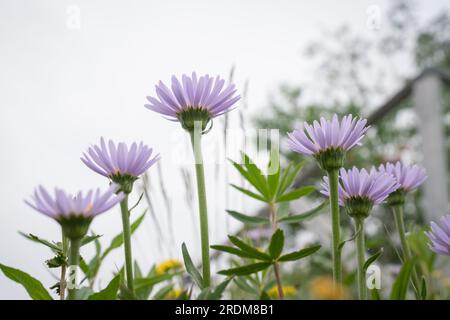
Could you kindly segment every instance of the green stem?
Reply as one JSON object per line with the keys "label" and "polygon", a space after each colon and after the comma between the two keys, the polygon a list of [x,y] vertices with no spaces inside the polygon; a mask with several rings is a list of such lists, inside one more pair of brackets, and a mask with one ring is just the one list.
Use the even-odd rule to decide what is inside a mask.
{"label": "green stem", "polygon": [[198,199],[200,223],[202,259],[204,287],[209,287],[211,283],[210,266],[209,243],[208,218],[207,209],[204,169],[203,162],[201,144],[201,135],[200,128],[190,131],[191,141],[194,155],[197,183]]}
{"label": "green stem", "polygon": [[[60,286],[59,290],[60,294],[60,300],[65,300],[66,280],[66,272],[67,264],[65,263],[61,265],[60,282]],[[68,253],[68,240],[66,236],[65,237],[64,232],[62,229],[62,245],[63,255],[66,257]]]}
{"label": "green stem", "polygon": [[329,184],[330,190],[330,207],[331,211],[332,231],[332,247],[333,269],[333,277],[335,284],[342,284],[342,272],[341,257],[339,248],[340,240],[340,215],[338,197],[338,189],[339,177],[338,170],[330,170],[328,173]]}
{"label": "green stem", "polygon": [[364,219],[359,218],[355,218],[355,232],[357,232],[356,240],[357,252],[357,266],[358,300],[366,300],[366,293],[365,274],[364,270],[365,258],[365,242],[364,223]]}
{"label": "green stem", "polygon": [[75,238],[70,240],[69,264],[71,272],[70,276],[72,281],[74,282],[70,284],[76,287],[70,288],[69,289],[69,294],[68,296],[69,300],[76,300],[76,291],[77,281],[76,276],[77,270],[79,263],[79,252],[81,244],[81,238]]}
{"label": "green stem", "polygon": [[[411,260],[412,256],[410,248],[406,238],[406,231],[404,222],[403,211],[403,206],[399,205],[391,206],[394,214],[395,223],[398,231],[402,249],[403,255],[403,261]],[[416,298],[420,299],[420,292],[419,294],[420,287],[420,283],[417,271],[413,266],[412,275],[412,282],[415,292]]]}
{"label": "green stem", "polygon": [[126,195],[120,204],[122,217],[123,233],[124,246],[125,260],[125,269],[126,273],[127,287],[132,297],[134,297],[134,288],[133,265],[131,244],[131,235],[130,220],[128,206],[128,195]]}
{"label": "green stem", "polygon": [[[274,269],[275,278],[277,285],[278,292],[280,300],[284,300],[284,295],[281,278],[281,274],[279,270],[279,265],[276,261],[273,265]],[[277,220],[277,213],[276,206],[272,203],[269,204],[270,210],[270,217],[272,224],[272,230],[273,234],[277,229],[278,227]]]}

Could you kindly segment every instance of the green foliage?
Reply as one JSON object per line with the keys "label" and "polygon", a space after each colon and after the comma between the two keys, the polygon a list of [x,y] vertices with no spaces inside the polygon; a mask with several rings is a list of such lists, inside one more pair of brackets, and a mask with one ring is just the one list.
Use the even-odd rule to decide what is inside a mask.
{"label": "green foliage", "polygon": [[[303,161],[295,166],[289,165],[285,170],[281,170],[279,160],[276,164],[277,170],[275,173],[265,176],[262,173],[261,169],[257,167],[249,157],[249,156],[243,153],[243,164],[231,161],[233,165],[244,178],[253,186],[256,191],[255,192],[232,184],[230,185],[248,196],[266,203],[269,204],[273,204],[296,200],[312,193],[316,189],[312,186],[308,186],[297,188],[293,190],[289,190],[289,189],[298,173],[303,166]],[[273,162],[270,162],[268,166],[270,168]]]}
{"label": "green foliage", "polygon": [[[284,244],[284,234],[281,229],[277,229],[272,236],[268,248],[268,252],[263,252],[258,249],[234,236],[229,236],[229,240],[235,247],[220,245],[214,245],[210,248],[241,257],[253,259],[257,261],[246,265],[219,271],[218,273],[227,276],[239,276],[250,275],[267,269],[276,263],[281,262],[295,261],[308,256],[320,249],[320,246],[316,246],[293,252],[282,255]],[[250,287],[241,279],[237,284],[248,289]]]}
{"label": "green foliage", "polygon": [[11,280],[16,282],[22,285],[33,300],[52,300],[52,298],[41,282],[28,274],[18,269],[13,268],[2,264],[0,264],[0,268],[3,273],[7,277]]}
{"label": "green foliage", "polygon": [[182,245],[182,253],[186,270],[200,289],[204,289],[204,284],[203,279],[200,272],[197,269],[193,263],[189,253],[185,244],[184,242]]}
{"label": "green foliage", "polygon": [[113,278],[107,286],[107,287],[100,291],[89,296],[87,300],[116,300],[121,281],[121,274],[119,273]]}
{"label": "green foliage", "polygon": [[393,285],[390,297],[391,300],[404,300],[406,297],[407,291],[415,262],[414,260],[408,260],[404,262],[402,267]]}
{"label": "green foliage", "polygon": [[382,254],[383,253],[383,249],[380,249],[380,250],[368,258],[365,262],[363,266],[363,271],[366,272],[370,265],[376,261]]}

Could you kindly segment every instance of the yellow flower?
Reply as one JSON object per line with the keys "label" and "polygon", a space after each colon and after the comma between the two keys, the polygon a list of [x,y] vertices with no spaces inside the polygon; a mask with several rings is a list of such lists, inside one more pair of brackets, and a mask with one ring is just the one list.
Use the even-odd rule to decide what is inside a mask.
{"label": "yellow flower", "polygon": [[184,291],[178,288],[172,288],[174,289],[170,290],[166,297],[166,299],[175,300],[179,298],[183,292]]}
{"label": "yellow flower", "polygon": [[329,300],[337,300],[348,299],[349,296],[347,291],[344,287],[340,286],[335,286],[332,278],[327,276],[319,276],[314,279],[310,284],[310,291],[311,295],[314,299]]}
{"label": "yellow flower", "polygon": [[182,265],[181,261],[174,259],[169,259],[162,262],[155,267],[155,270],[156,274],[160,275],[166,273],[171,270],[176,270],[181,268],[183,266]]}
{"label": "yellow flower", "polygon": [[[291,286],[284,286],[282,287],[285,298],[286,297],[293,297],[296,295],[297,291],[297,290],[295,287]],[[267,291],[268,296],[272,299],[279,299],[279,294],[277,286],[275,286],[273,287]]]}

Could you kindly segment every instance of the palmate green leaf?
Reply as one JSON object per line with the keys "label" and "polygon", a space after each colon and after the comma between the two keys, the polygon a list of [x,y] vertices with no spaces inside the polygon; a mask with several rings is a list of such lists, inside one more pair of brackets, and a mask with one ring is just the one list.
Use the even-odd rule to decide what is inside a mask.
{"label": "palmate green leaf", "polygon": [[6,277],[7,277],[11,280],[16,282],[22,285],[33,300],[52,300],[52,298],[41,282],[28,274],[18,269],[13,268],[2,264],[0,264],[0,268]]}
{"label": "palmate green leaf", "polygon": [[[120,247],[123,243],[123,233],[120,233],[113,238],[109,246],[104,252],[101,258],[102,261],[112,250],[113,250]],[[130,230],[131,228],[131,234],[133,234],[137,229],[140,225],[145,217],[146,211],[148,210],[145,210],[142,215],[137,218],[131,225]]]}
{"label": "palmate green leaf", "polygon": [[298,223],[311,219],[316,216],[323,212],[323,209],[326,208],[329,203],[328,201],[325,201],[321,203],[321,204],[314,208],[310,210],[300,214],[283,217],[282,217],[277,221],[279,222],[291,224],[289,223]]}
{"label": "palmate green leaf", "polygon": [[268,200],[262,196],[259,195],[249,190],[238,186],[234,184],[230,184],[231,186],[240,191],[248,196],[253,198],[264,202],[268,202]]}
{"label": "palmate green leaf", "polygon": [[186,270],[191,276],[194,281],[200,289],[204,289],[204,282],[202,277],[199,271],[198,271],[193,263],[186,246],[184,242],[183,241],[182,248],[182,253]]}
{"label": "palmate green leaf", "polygon": [[390,300],[404,300],[406,297],[408,287],[409,283],[412,273],[415,260],[406,260],[403,265],[393,285],[390,297]]}
{"label": "palmate green leaf", "polygon": [[279,185],[277,197],[285,193],[286,190],[291,186],[294,181],[300,170],[303,166],[305,162],[303,161],[294,166],[293,167],[292,163],[288,165],[288,166],[283,172],[281,176],[280,183],[280,187]]}
{"label": "palmate green leaf", "polygon": [[42,244],[46,246],[56,253],[61,252],[62,252],[62,248],[56,244],[47,240],[41,238],[31,233],[27,234],[23,232],[19,231],[19,234],[28,239],[34,242]]}
{"label": "palmate green leaf", "polygon": [[116,300],[121,281],[121,276],[119,272],[113,279],[112,279],[105,289],[102,290],[93,294],[88,297],[88,300]]}
{"label": "palmate green leaf", "polygon": [[280,257],[278,260],[280,262],[295,261],[301,259],[310,255],[314,253],[320,249],[322,245],[318,245],[311,247],[307,248],[297,251],[286,254]]}
{"label": "palmate green leaf", "polygon": [[269,252],[272,259],[275,260],[281,255],[284,245],[284,234],[282,230],[281,229],[277,229],[272,236],[269,246]]}
{"label": "palmate green leaf", "polygon": [[363,271],[366,272],[369,266],[374,262],[381,256],[383,252],[383,248],[380,249],[380,250],[368,258],[365,262],[363,266]]}
{"label": "palmate green leaf", "polygon": [[294,190],[284,194],[278,197],[276,200],[277,203],[281,202],[290,201],[296,200],[304,196],[306,196],[315,191],[315,187],[313,186],[306,186]]}
{"label": "palmate green leaf", "polygon": [[262,252],[255,248],[249,245],[238,238],[234,236],[229,235],[228,237],[231,243],[235,245],[235,246],[239,248],[247,254],[251,255],[254,258],[259,260],[268,261],[272,261],[271,257],[267,254],[263,252]]}
{"label": "palmate green leaf", "polygon": [[226,211],[230,216],[243,223],[249,225],[255,226],[262,225],[270,223],[270,220],[267,218],[254,216],[250,216],[231,210],[226,210]]}
{"label": "palmate green leaf", "polygon": [[261,263],[256,263],[243,266],[224,270],[219,271],[218,274],[224,275],[227,276],[240,276],[252,274],[260,271],[266,269],[272,265],[272,263],[270,262],[259,262]]}

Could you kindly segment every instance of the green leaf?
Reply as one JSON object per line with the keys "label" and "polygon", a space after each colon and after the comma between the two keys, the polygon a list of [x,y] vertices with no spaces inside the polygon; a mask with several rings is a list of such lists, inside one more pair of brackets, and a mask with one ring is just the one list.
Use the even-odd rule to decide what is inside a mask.
{"label": "green leaf", "polygon": [[229,235],[228,237],[231,243],[232,243],[246,253],[252,256],[253,258],[265,261],[272,261],[271,257],[267,254],[263,252],[262,252],[255,248],[249,245],[238,238],[234,236]]}
{"label": "green leaf", "polygon": [[305,221],[310,219],[316,216],[321,213],[322,213],[322,210],[329,204],[328,200],[321,203],[321,204],[314,208],[310,210],[300,214],[289,216],[288,216],[278,219],[278,222],[289,223],[297,223]]}
{"label": "green leaf", "polygon": [[[113,250],[120,247],[123,243],[123,233],[120,233],[113,238],[109,246],[104,252],[101,258],[102,260]],[[131,235],[135,232],[142,222],[145,216],[147,210],[145,210],[143,214],[134,221],[131,226]]]}
{"label": "green leaf", "polygon": [[138,278],[134,279],[134,285],[136,290],[148,289],[149,287],[153,287],[154,285],[172,278],[175,276],[180,274],[180,272],[175,272],[177,273],[159,275],[146,278]]}
{"label": "green leaf", "polygon": [[87,300],[116,300],[121,281],[121,276],[119,272],[113,279],[112,279],[105,289],[102,290],[89,296]]}
{"label": "green leaf", "polygon": [[277,229],[272,236],[269,246],[269,253],[273,260],[275,260],[281,255],[284,245],[284,234],[282,230],[281,229]]}
{"label": "green leaf", "polygon": [[243,266],[224,270],[219,271],[218,274],[229,276],[240,276],[247,275],[258,272],[262,270],[266,269],[272,265],[272,263],[270,262],[259,262],[261,263],[256,263]]}
{"label": "green leaf", "polygon": [[250,285],[248,283],[244,278],[240,277],[238,278],[234,278],[234,281],[235,283],[238,287],[239,288],[244,291],[251,294],[258,294],[258,289],[256,288],[254,288]]}
{"label": "green leaf", "polygon": [[231,186],[245,194],[255,199],[265,202],[267,202],[267,199],[262,196],[259,195],[250,191],[250,190],[243,188],[240,187],[234,184],[230,184]]}
{"label": "green leaf", "polygon": [[232,217],[241,222],[245,224],[254,226],[267,224],[270,222],[268,218],[253,216],[244,215],[244,214],[234,211],[230,210],[226,210],[227,213]]}
{"label": "green leaf", "polygon": [[257,177],[253,176],[250,172],[246,171],[243,166],[231,160],[229,161],[231,161],[233,165],[246,180],[264,197],[264,192],[266,187],[264,187],[265,181],[262,180]]}
{"label": "green leaf", "polygon": [[314,253],[320,249],[322,245],[317,245],[315,246],[303,249],[298,251],[292,252],[282,256],[277,260],[281,262],[300,260],[298,259],[300,259],[308,256]]}
{"label": "green leaf", "polygon": [[314,191],[316,187],[312,186],[306,186],[294,190],[282,195],[276,199],[277,204],[279,202],[292,201],[308,195]]}
{"label": "green leaf", "polygon": [[153,300],[161,300],[165,298],[170,292],[173,288],[173,284],[168,284],[157,291],[153,297]]}
{"label": "green leaf", "polygon": [[390,297],[390,300],[404,300],[406,297],[406,295],[410,279],[415,261],[416,260],[406,260],[403,265],[393,285]]}
{"label": "green leaf", "polygon": [[231,282],[232,278],[230,277],[219,284],[211,293],[208,297],[209,300],[220,300],[223,294],[223,293],[230,282]]}
{"label": "green leaf", "polygon": [[427,298],[427,287],[425,277],[422,277],[421,285],[420,296],[422,300],[426,300]]}
{"label": "green leaf", "polygon": [[11,280],[16,282],[22,285],[33,300],[52,300],[52,298],[41,282],[36,279],[28,274],[18,269],[13,268],[2,264],[0,264],[0,268],[6,277],[7,277]]}
{"label": "green leaf", "polygon": [[356,238],[361,230],[361,228],[357,228],[359,229],[356,231],[354,235],[353,235],[349,238],[341,242],[338,247],[339,251],[340,252],[341,252],[346,243],[350,242],[356,239]]}
{"label": "green leaf", "polygon": [[255,179],[260,187],[261,187],[262,191],[261,193],[267,198],[268,196],[268,191],[269,193],[267,182],[261,171],[256,165],[250,158],[247,154],[243,153],[242,152],[244,163],[245,168],[246,167],[247,171],[253,179]]}
{"label": "green leaf", "polygon": [[212,245],[211,247],[212,249],[225,252],[245,258],[254,258],[254,255],[247,253],[241,250],[234,247],[227,246],[223,245]]}
{"label": "green leaf", "polygon": [[128,211],[129,211],[130,214],[131,212],[131,211],[135,209],[139,204],[143,197],[145,192],[142,192],[137,201]]}
{"label": "green leaf", "polygon": [[191,276],[194,281],[200,289],[204,289],[204,284],[203,279],[199,271],[198,271],[193,263],[186,246],[184,242],[183,241],[182,248],[182,253],[186,270]]}
{"label": "green leaf", "polygon": [[81,246],[87,245],[89,243],[93,241],[94,241],[102,236],[103,235],[92,235],[90,236],[86,236],[82,239],[81,244]]}
{"label": "green leaf", "polygon": [[62,248],[60,247],[56,244],[46,240],[38,237],[38,236],[31,234],[32,233],[27,234],[19,231],[19,234],[26,238],[30,240],[44,245],[48,247],[54,251],[55,252],[62,252]]}
{"label": "green leaf", "polygon": [[375,288],[371,290],[371,294],[372,300],[381,300],[381,298],[380,293],[378,289]]}
{"label": "green leaf", "polygon": [[299,163],[295,166],[293,168],[291,163],[284,171],[281,178],[279,190],[278,188],[278,196],[282,195],[292,184],[293,183],[295,178],[298,174],[298,173],[303,166],[305,162],[303,161]]}
{"label": "green leaf", "polygon": [[363,269],[364,272],[366,272],[369,266],[374,262],[381,256],[383,252],[383,248],[380,249],[380,250],[368,258],[364,264]]}
{"label": "green leaf", "polygon": [[[269,198],[273,200],[276,196],[278,192],[280,181],[280,173],[281,169],[277,151],[275,153],[275,161],[273,161],[274,159],[271,159],[268,166],[268,171],[274,162],[278,167],[276,172],[272,174],[268,174],[267,177],[267,182],[269,190]],[[271,153],[272,157],[273,153]]]}

